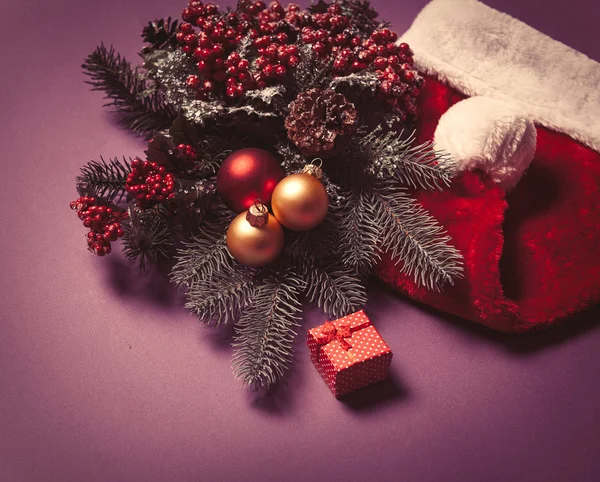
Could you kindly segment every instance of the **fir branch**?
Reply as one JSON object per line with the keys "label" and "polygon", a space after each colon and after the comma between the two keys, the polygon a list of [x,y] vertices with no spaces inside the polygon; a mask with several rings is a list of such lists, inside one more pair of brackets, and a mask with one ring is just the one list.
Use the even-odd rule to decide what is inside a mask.
{"label": "fir branch", "polygon": [[345,195],[345,202],[339,206],[339,226],[341,239],[338,252],[343,253],[343,263],[354,271],[361,274],[367,274],[380,259],[380,239],[382,227],[378,223],[378,219],[375,212],[374,199],[371,189],[358,185],[352,187]]}
{"label": "fir branch", "polygon": [[239,319],[244,309],[252,302],[255,282],[253,272],[239,265],[233,266],[224,266],[220,272],[216,272],[209,278],[202,278],[192,283],[187,292],[187,302],[185,307],[194,312],[200,321],[207,324],[214,322],[217,326],[223,323],[234,323]]}
{"label": "fir branch", "polygon": [[409,196],[406,190],[393,184],[393,179],[379,182],[374,192],[376,220],[381,230],[381,245],[397,263],[401,263],[400,271],[414,278],[418,284],[430,290],[439,291],[445,283],[453,284],[456,279],[462,278],[463,274],[462,254],[451,245],[451,238],[444,229],[416,200]]}
{"label": "fir branch", "polygon": [[290,271],[272,272],[255,290],[252,301],[236,325],[234,345],[235,352],[232,364],[236,378],[242,381],[245,385],[255,388],[265,388],[276,383],[284,374],[291,360],[293,352],[293,341],[296,334],[294,330],[298,323],[301,306],[299,299],[303,286],[302,278]]}
{"label": "fir branch", "polygon": [[169,52],[160,51],[158,56],[145,64],[148,71],[148,77],[161,87],[166,102],[178,109],[185,99],[192,99],[195,97],[193,89],[187,86],[186,80],[189,75],[196,72],[196,69],[190,58],[180,49],[176,49]]}
{"label": "fir branch", "polygon": [[324,60],[317,57],[310,45],[300,42],[298,45],[300,62],[294,71],[294,81],[296,94],[307,91],[314,88],[319,88],[324,89],[330,83],[332,76],[331,64],[333,60]]}
{"label": "fir branch", "polygon": [[213,218],[207,221],[201,226],[199,234],[189,243],[184,243],[184,248],[179,250],[175,257],[177,261],[171,272],[171,281],[179,287],[189,287],[203,279],[210,279],[222,270],[233,266],[233,260],[227,249],[225,235],[226,230],[232,218],[231,214],[223,214],[215,216],[213,211]]}
{"label": "fir branch", "polygon": [[175,112],[171,107],[165,104],[162,95],[159,91],[149,92],[146,81],[137,69],[132,68],[131,64],[111,47],[107,49],[102,43],[87,57],[82,66],[85,74],[92,79],[86,82],[91,85],[93,90],[100,90],[105,92],[105,99],[110,100],[105,106],[114,106],[123,124],[132,131],[143,136],[148,136],[155,130],[168,129],[175,117]]}
{"label": "fir branch", "polygon": [[174,236],[167,218],[168,214],[162,206],[143,210],[133,206],[129,208],[129,217],[122,222],[123,232],[123,255],[132,263],[137,261],[141,270],[146,271],[149,266],[156,264],[159,259],[167,259],[173,245]]}
{"label": "fir branch", "polygon": [[357,89],[363,91],[367,91],[373,94],[376,92],[380,82],[377,75],[373,72],[365,70],[358,73],[354,73],[344,76],[336,77],[329,83],[329,88],[340,92],[343,88]]}
{"label": "fir branch", "polygon": [[286,139],[285,140],[281,140],[274,146],[278,154],[282,159],[282,165],[287,173],[302,171],[303,167],[310,161],[306,157],[302,155],[296,147]]}
{"label": "fir branch", "polygon": [[255,89],[247,91],[244,96],[249,102],[250,105],[259,112],[274,112],[277,114],[284,114],[287,108],[288,103],[284,98],[287,89],[281,85],[271,86],[262,89]]}
{"label": "fir branch", "polygon": [[310,259],[305,259],[302,275],[306,285],[305,294],[310,301],[324,310],[327,315],[338,318],[356,311],[367,303],[367,297],[365,288],[359,277],[355,276],[353,270],[335,262],[330,262],[324,265],[319,265]]}
{"label": "fir branch", "polygon": [[354,145],[355,149],[369,161],[367,171],[379,178],[395,177],[399,182],[409,187],[429,190],[442,189],[449,186],[455,171],[455,164],[449,155],[433,149],[433,145],[430,141],[420,145],[414,145],[415,137],[414,132],[407,137],[392,130],[387,130],[380,126],[364,136],[358,137]]}
{"label": "fir branch", "polygon": [[369,0],[339,0],[335,2],[341,5],[343,13],[352,19],[352,23],[360,32],[364,38],[369,37],[374,30],[380,26],[379,22],[376,19],[378,15],[377,11],[372,8]]}
{"label": "fir branch", "polygon": [[79,175],[76,180],[79,190],[91,189],[97,196],[109,201],[120,202],[126,194],[125,187],[127,176],[131,170],[130,163],[131,159],[127,160],[124,156],[122,162],[116,157],[107,161],[101,156],[99,161],[92,160],[82,167]]}

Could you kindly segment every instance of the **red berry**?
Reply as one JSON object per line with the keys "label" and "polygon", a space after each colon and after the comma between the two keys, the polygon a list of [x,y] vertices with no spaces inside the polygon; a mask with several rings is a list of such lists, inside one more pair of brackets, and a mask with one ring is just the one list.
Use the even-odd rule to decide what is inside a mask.
{"label": "red berry", "polygon": [[326,51],[326,45],[320,42],[316,42],[318,43],[313,44],[313,50],[318,56],[322,56],[325,55]]}
{"label": "red berry", "polygon": [[189,34],[193,32],[193,26],[189,23],[182,23],[180,28],[183,33],[185,34]]}
{"label": "red berry", "polygon": [[286,75],[287,71],[284,65],[278,65],[275,69],[275,73],[277,77],[283,77]]}
{"label": "red berry", "polygon": [[189,34],[184,36],[184,42],[185,44],[194,46],[195,45],[197,41],[197,37],[193,34]]}
{"label": "red berry", "polygon": [[272,65],[266,65],[263,69],[262,71],[263,75],[267,78],[271,78],[274,77],[275,73],[275,67]]}
{"label": "red berry", "polygon": [[192,88],[198,88],[200,85],[200,79],[198,76],[194,75],[191,75],[187,77],[186,83],[187,85]]}
{"label": "red berry", "polygon": [[299,57],[295,56],[290,56],[287,62],[289,67],[297,67],[300,62],[300,61]]}
{"label": "red berry", "polygon": [[199,72],[204,73],[208,72],[211,70],[211,66],[206,61],[202,60],[197,63],[197,67]]}
{"label": "red berry", "polygon": [[388,64],[388,60],[386,58],[382,57],[378,57],[374,60],[373,65],[377,70],[382,70],[386,68]]}
{"label": "red berry", "polygon": [[320,29],[316,31],[314,35],[316,41],[320,42],[324,42],[328,37],[328,35],[327,31],[323,29]]}

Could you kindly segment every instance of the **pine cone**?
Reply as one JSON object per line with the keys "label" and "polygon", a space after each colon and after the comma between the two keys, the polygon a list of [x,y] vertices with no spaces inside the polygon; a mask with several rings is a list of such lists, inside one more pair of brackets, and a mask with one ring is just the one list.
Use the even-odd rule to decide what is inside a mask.
{"label": "pine cone", "polygon": [[290,105],[290,112],[285,121],[285,125],[289,138],[301,151],[306,156],[324,156],[333,149],[338,137],[355,133],[358,123],[358,114],[354,105],[346,99],[344,95],[331,90],[312,89],[300,94]]}

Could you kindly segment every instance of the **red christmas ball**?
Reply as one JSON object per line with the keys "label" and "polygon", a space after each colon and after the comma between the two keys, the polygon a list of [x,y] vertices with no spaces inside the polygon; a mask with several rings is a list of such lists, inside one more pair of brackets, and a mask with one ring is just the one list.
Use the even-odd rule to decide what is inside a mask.
{"label": "red christmas ball", "polygon": [[249,209],[257,198],[264,204],[269,204],[273,191],[278,183],[284,176],[284,172],[278,160],[269,152],[258,148],[245,148],[236,151],[229,155],[223,162],[217,174],[217,191],[226,205],[235,212],[239,213]]}

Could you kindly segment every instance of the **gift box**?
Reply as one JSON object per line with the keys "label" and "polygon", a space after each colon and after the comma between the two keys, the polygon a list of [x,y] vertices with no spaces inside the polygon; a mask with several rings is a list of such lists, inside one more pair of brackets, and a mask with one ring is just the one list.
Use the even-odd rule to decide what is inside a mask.
{"label": "gift box", "polygon": [[311,360],[326,383],[336,398],[387,378],[388,370],[392,357],[391,350],[370,321],[365,312],[362,310],[337,320],[329,322],[309,330],[307,342],[311,355]]}

